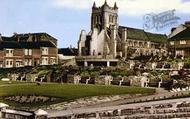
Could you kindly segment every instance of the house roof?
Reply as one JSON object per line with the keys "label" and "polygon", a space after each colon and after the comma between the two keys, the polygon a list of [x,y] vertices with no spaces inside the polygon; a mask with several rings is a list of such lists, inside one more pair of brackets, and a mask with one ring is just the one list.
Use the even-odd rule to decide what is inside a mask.
{"label": "house roof", "polygon": [[[51,41],[53,38],[53,40],[57,40],[55,39],[54,38],[49,35],[45,33],[33,33],[31,34],[15,34],[11,37],[6,37],[2,36],[0,42],[0,49],[9,48],[14,48],[19,49],[23,48],[34,49],[39,49],[41,47],[56,47],[56,44],[55,43]],[[41,38],[43,37],[46,36],[46,38],[51,38],[51,39],[51,40],[43,40]],[[28,40],[30,36],[32,36],[31,39],[32,40]],[[36,39],[38,40],[35,40]]]}
{"label": "house roof", "polygon": [[20,44],[22,48],[26,48],[30,49],[34,48],[32,49],[39,49],[41,47],[55,47],[55,45],[48,41],[39,41],[35,42],[19,42],[19,44]]}
{"label": "house roof", "polygon": [[11,37],[18,38],[19,38],[20,41],[26,41],[30,38],[29,37],[33,38],[30,40],[36,40],[34,39],[43,40],[42,38],[46,39],[47,38],[52,40],[52,39],[56,41],[57,41],[57,39],[53,37],[46,33],[42,33],[44,32],[40,33],[29,33],[19,34],[15,34]]}
{"label": "house roof", "polygon": [[3,41],[1,42],[0,43],[0,50],[5,49],[3,48],[8,48],[15,49],[13,48],[20,49],[21,48],[20,44],[18,42],[12,41]]}
{"label": "house roof", "polygon": [[119,30],[121,33],[122,29],[126,29],[127,31],[127,37],[128,39],[141,40],[147,41],[158,42],[167,42],[167,36],[164,34],[158,34],[147,32],[146,32],[142,29],[131,28],[129,27],[120,26],[119,29],[121,30]]}
{"label": "house roof", "polygon": [[74,48],[60,48],[62,49],[58,49],[58,54],[63,54],[65,56],[77,56],[78,54],[78,49]]}
{"label": "house roof", "polygon": [[2,41],[8,41],[6,42],[12,41],[16,41],[16,38],[10,37],[1,36]]}
{"label": "house roof", "polygon": [[175,35],[168,40],[179,40],[186,39],[190,39],[190,27],[188,26],[186,26],[187,28],[181,32]]}
{"label": "house roof", "polygon": [[40,49],[40,47],[55,47],[55,45],[50,42],[46,41],[34,42],[16,42],[12,41],[8,42],[6,41],[4,42],[0,42],[0,48],[1,50],[5,48],[10,48],[15,49],[13,48],[20,49],[24,48],[29,49]]}

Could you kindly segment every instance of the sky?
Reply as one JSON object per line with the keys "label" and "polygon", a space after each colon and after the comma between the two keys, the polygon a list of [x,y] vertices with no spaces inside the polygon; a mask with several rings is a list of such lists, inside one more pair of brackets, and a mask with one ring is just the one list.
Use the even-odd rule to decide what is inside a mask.
{"label": "sky", "polygon": [[[30,33],[45,32],[58,39],[58,47],[61,48],[73,46],[71,47],[77,47],[77,42],[79,38],[80,31],[84,29],[89,33],[90,27],[91,12],[92,6],[94,1],[96,2],[97,6],[101,6],[104,2],[104,0],[4,0],[0,0],[0,32],[2,36],[12,36],[14,32],[19,33]],[[118,20],[119,25],[137,28],[143,29],[143,23],[144,25],[143,17],[147,14],[158,14],[166,11],[175,9],[175,16],[181,18],[175,23],[158,30],[154,29],[147,30],[150,32],[168,34],[171,28],[182,24],[186,21],[190,21],[190,0],[107,0],[108,4],[112,7],[116,1],[119,8],[119,22]]]}

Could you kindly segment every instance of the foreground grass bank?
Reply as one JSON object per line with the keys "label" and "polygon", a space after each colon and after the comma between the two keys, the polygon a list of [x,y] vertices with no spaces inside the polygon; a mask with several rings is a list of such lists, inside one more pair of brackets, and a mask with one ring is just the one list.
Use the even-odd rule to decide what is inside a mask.
{"label": "foreground grass bank", "polygon": [[61,101],[69,101],[74,100],[80,98],[95,96],[115,95],[130,94],[132,95],[137,94],[145,94],[147,95],[155,93],[155,89],[151,89],[135,87],[127,87],[109,86],[89,85],[83,85],[63,84],[43,84],[39,85],[33,84],[27,84],[23,85],[12,85],[0,87],[0,93],[1,101],[3,101],[3,97],[8,96],[26,96],[33,95],[42,96],[53,97],[61,99]]}

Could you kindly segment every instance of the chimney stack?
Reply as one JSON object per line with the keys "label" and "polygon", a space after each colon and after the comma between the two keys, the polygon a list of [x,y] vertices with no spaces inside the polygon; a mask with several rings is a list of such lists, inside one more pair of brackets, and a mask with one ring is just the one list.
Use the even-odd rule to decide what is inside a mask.
{"label": "chimney stack", "polygon": [[14,37],[16,35],[18,34],[15,32],[13,32]]}
{"label": "chimney stack", "polygon": [[3,41],[2,38],[1,32],[0,34],[0,41]]}
{"label": "chimney stack", "polygon": [[185,25],[190,26],[190,21],[186,21],[185,24]]}

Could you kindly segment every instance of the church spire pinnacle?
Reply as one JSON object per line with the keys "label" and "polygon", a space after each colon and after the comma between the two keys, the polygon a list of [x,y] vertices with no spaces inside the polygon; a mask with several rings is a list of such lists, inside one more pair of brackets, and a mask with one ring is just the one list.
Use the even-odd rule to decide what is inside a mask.
{"label": "church spire pinnacle", "polygon": [[93,7],[94,8],[96,8],[96,4],[94,0]]}
{"label": "church spire pinnacle", "polygon": [[107,5],[107,0],[105,0],[105,2],[103,6],[105,8],[109,7],[108,3]]}
{"label": "church spire pinnacle", "polygon": [[114,9],[118,9],[117,4],[115,1],[114,8]]}
{"label": "church spire pinnacle", "polygon": [[108,5],[107,2],[107,0],[105,0],[105,1],[104,5]]}

